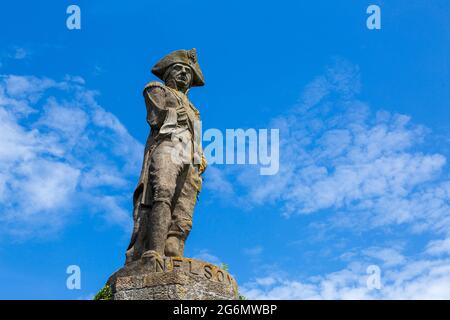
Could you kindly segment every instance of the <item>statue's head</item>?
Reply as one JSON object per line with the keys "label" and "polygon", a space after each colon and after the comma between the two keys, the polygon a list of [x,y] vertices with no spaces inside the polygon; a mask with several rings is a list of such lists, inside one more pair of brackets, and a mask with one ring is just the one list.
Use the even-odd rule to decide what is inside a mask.
{"label": "statue's head", "polygon": [[163,81],[167,84],[174,83],[179,90],[184,92],[192,86],[193,72],[191,68],[187,65],[180,63],[175,63],[168,67],[163,77]]}
{"label": "statue's head", "polygon": [[204,78],[197,60],[196,48],[189,50],[178,50],[170,53],[161,59],[152,69],[152,73],[154,74],[166,83],[175,83],[177,88],[184,91],[193,86],[204,86]]}

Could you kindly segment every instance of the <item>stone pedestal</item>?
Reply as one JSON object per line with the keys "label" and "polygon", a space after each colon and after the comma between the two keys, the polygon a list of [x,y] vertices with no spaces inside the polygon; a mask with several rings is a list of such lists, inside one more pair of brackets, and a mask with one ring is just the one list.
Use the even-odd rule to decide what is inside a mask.
{"label": "stone pedestal", "polygon": [[114,300],[220,300],[233,300],[238,299],[238,289],[235,281],[228,272],[214,265],[200,260],[181,257],[165,257],[160,259],[156,259],[142,258],[142,259],[131,263],[119,270],[110,277],[107,283],[111,288]]}

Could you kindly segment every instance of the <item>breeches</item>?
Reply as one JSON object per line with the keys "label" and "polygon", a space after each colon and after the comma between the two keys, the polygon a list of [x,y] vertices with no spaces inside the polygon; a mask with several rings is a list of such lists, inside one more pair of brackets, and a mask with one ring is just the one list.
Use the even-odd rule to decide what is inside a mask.
{"label": "breeches", "polygon": [[149,186],[151,189],[151,194],[153,206],[160,206],[161,210],[152,210],[153,214],[166,215],[161,218],[170,220],[168,231],[168,236],[175,235],[185,240],[192,227],[192,217],[198,194],[201,191],[202,179],[198,172],[197,167],[192,164],[192,161],[175,161],[181,159],[174,159],[174,155],[177,151],[177,142],[167,140],[161,142],[155,149],[152,154],[149,171]]}

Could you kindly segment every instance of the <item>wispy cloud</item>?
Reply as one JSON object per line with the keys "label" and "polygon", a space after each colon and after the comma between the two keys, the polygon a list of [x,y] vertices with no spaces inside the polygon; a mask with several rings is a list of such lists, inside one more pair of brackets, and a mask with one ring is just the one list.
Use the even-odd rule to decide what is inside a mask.
{"label": "wispy cloud", "polygon": [[327,69],[325,74],[314,79],[305,89],[297,105],[289,112],[274,119],[269,126],[280,129],[280,172],[273,176],[259,176],[256,172],[246,168],[237,173],[224,170],[220,171],[221,185],[225,186],[231,178],[246,191],[243,197],[249,205],[260,205],[275,204],[282,207],[282,214],[287,217],[302,214],[311,214],[328,210],[345,212],[345,216],[331,221],[337,224],[361,225],[376,227],[385,225],[408,224],[416,231],[433,229],[440,232],[448,229],[450,220],[447,215],[450,196],[450,184],[445,170],[446,158],[443,154],[427,152],[420,148],[429,133],[428,128],[412,123],[410,116],[382,111],[373,112],[371,107],[357,98],[361,85],[359,79],[359,69],[346,61],[338,61],[335,65]]}
{"label": "wispy cloud", "polygon": [[[314,278],[307,279],[297,276],[280,276],[276,273],[266,275],[244,285],[244,293],[253,298],[284,298],[289,299],[318,298],[448,298],[450,280],[449,247],[448,236],[450,232],[450,183],[444,152],[428,151],[424,143],[431,132],[428,128],[414,123],[409,116],[381,110],[357,98],[362,87],[359,68],[346,61],[338,60],[306,86],[297,104],[289,111],[272,120],[268,127],[280,128],[280,172],[274,176],[261,176],[244,167],[240,172],[222,171],[221,181],[233,180],[243,194],[237,203],[245,202],[255,207],[271,205],[279,208],[284,217],[293,219],[299,215],[316,215],[321,218],[312,221],[309,228],[319,230],[323,241],[331,237],[335,230],[345,230],[348,235],[378,233],[377,239],[385,243],[396,243],[395,236],[416,237],[422,233],[431,239],[425,249],[417,244],[410,256],[400,253],[401,244],[386,248],[379,244],[371,246],[369,240],[357,245],[358,249],[350,248],[346,255],[338,251],[337,256],[345,257],[351,263],[345,269]],[[360,260],[372,259],[372,263],[379,264],[384,272],[384,286],[382,290],[373,292],[366,288],[366,264]],[[396,228],[394,237],[389,228]]]}
{"label": "wispy cloud", "polygon": [[21,60],[26,58],[29,54],[26,49],[18,47],[17,48],[16,47],[12,56],[12,58],[16,59],[17,60]]}
{"label": "wispy cloud", "polygon": [[64,81],[28,76],[2,75],[0,81],[0,175],[0,209],[1,232],[21,239],[36,236],[51,235],[63,228],[69,215],[74,212],[88,210],[98,212],[105,216],[107,221],[121,225],[128,230],[131,222],[124,204],[129,201],[128,197],[131,192],[135,175],[139,172],[143,146],[130,135],[126,129],[115,116],[104,109],[94,100],[97,93],[84,87],[84,80],[79,77],[66,76]]}
{"label": "wispy cloud", "polygon": [[29,58],[31,54],[31,52],[26,48],[18,46],[13,46],[8,48],[1,51],[0,52],[0,67],[2,67],[3,63],[6,62],[13,60],[24,60]]}
{"label": "wispy cloud", "polygon": [[242,285],[240,291],[247,297],[251,299],[450,299],[450,258],[435,259],[425,256],[418,259],[407,259],[400,253],[388,248],[378,248],[382,252],[387,250],[387,255],[378,254],[372,262],[378,262],[381,259],[389,262],[389,256],[394,258],[394,263],[388,263],[380,266],[380,275],[381,285],[379,289],[367,286],[370,275],[367,271],[368,266],[371,265],[371,261],[360,256],[361,260],[352,262],[344,269],[323,275],[304,278],[282,275],[278,272],[257,278]]}
{"label": "wispy cloud", "polygon": [[203,249],[193,256],[193,258],[208,262],[216,265],[220,267],[222,264],[223,263],[220,258],[212,254],[209,250],[205,249]]}
{"label": "wispy cloud", "polygon": [[367,256],[375,259],[382,263],[383,266],[389,267],[399,265],[405,262],[406,258],[397,250],[392,248],[371,247],[363,250],[363,254]]}
{"label": "wispy cloud", "polygon": [[243,253],[249,256],[254,256],[252,257],[259,256],[263,251],[263,247],[261,246],[257,246],[249,248],[244,248],[243,251]]}
{"label": "wispy cloud", "polygon": [[444,239],[434,240],[429,242],[426,249],[426,252],[431,255],[437,256],[446,255],[450,255],[450,238],[448,237]]}

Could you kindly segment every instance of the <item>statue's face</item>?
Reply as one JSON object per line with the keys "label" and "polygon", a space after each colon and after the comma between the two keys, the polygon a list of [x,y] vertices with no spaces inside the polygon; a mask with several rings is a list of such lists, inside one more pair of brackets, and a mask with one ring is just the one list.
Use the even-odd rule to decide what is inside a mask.
{"label": "statue's face", "polygon": [[166,81],[173,79],[175,80],[178,88],[186,89],[190,87],[191,85],[193,76],[191,68],[189,66],[179,63],[175,63],[172,67],[167,77]]}

